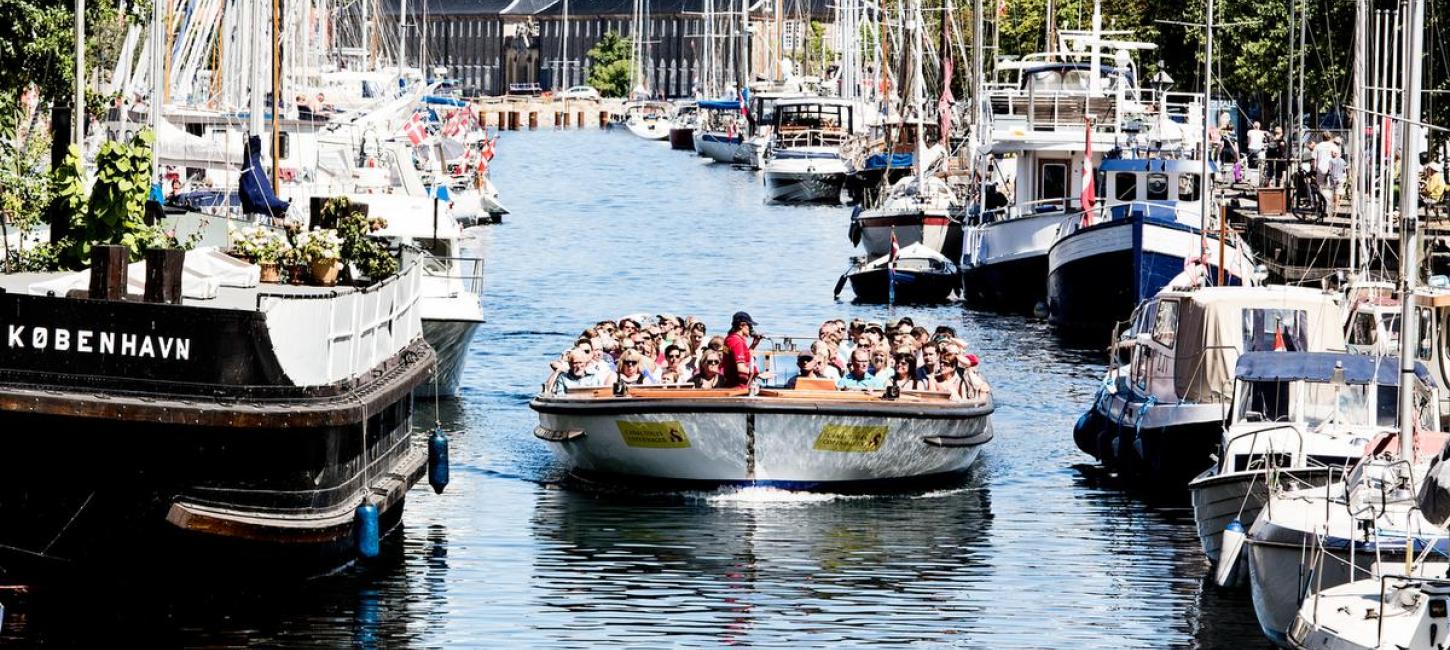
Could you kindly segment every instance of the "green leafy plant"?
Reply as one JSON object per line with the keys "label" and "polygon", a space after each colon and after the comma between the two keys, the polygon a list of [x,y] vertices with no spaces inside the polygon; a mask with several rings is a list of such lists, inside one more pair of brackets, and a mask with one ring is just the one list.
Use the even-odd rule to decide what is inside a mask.
{"label": "green leafy plant", "polygon": [[128,143],[110,141],[104,142],[97,153],[95,182],[88,193],[79,149],[72,144],[63,164],[52,172],[50,221],[69,224],[68,234],[57,244],[62,251],[57,259],[59,267],[77,269],[88,264],[92,246],[101,244],[126,246],[132,260],[137,262],[145,250],[169,246],[176,239],[158,226],[146,224],[145,204],[150,182],[150,146],[153,138],[149,131],[141,131]]}
{"label": "green leafy plant", "polygon": [[380,280],[397,273],[399,267],[397,260],[382,243],[372,238],[370,234],[386,227],[386,221],[381,218],[370,218],[361,211],[354,209],[347,197],[334,197],[323,206],[322,215],[324,223],[336,223],[338,236],[342,239],[341,254],[343,260],[356,267],[360,274],[374,281]]}
{"label": "green leafy plant", "polygon": [[633,64],[631,43],[613,31],[607,31],[586,55],[593,61],[588,80],[589,85],[597,89],[604,97],[622,97],[628,95]]}
{"label": "green leafy plant", "polygon": [[300,256],[306,263],[315,264],[342,260],[341,252],[343,241],[336,230],[315,228],[311,231],[301,233],[297,236],[295,246]]}

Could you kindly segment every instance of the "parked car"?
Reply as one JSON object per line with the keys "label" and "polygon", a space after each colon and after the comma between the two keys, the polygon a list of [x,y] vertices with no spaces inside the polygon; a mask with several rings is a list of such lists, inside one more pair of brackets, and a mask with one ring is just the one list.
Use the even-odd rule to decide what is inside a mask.
{"label": "parked car", "polygon": [[560,93],[556,96],[561,99],[573,99],[600,100],[601,96],[598,90],[590,86],[583,85],[568,88]]}
{"label": "parked car", "polygon": [[507,94],[516,96],[520,95],[529,96],[534,96],[541,95],[543,91],[538,83],[511,83],[508,87]]}

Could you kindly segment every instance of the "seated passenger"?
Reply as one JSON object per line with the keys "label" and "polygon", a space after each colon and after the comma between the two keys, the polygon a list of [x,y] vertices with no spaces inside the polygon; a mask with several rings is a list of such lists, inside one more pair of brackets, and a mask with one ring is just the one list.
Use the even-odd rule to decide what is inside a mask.
{"label": "seated passenger", "polygon": [[893,357],[893,371],[891,378],[899,388],[907,390],[926,390],[918,387],[922,380],[917,378],[916,359],[914,354],[910,352],[898,352]]}
{"label": "seated passenger", "polygon": [[721,387],[725,380],[722,370],[723,366],[723,354],[717,350],[707,349],[699,362],[700,366],[695,375],[691,378],[690,382],[694,388],[703,388],[708,389]]}
{"label": "seated passenger", "polygon": [[958,371],[956,360],[956,347],[951,344],[944,344],[941,350],[941,362],[933,379],[935,384],[933,390],[950,393],[952,399],[966,399],[966,385]]}
{"label": "seated passenger", "polygon": [[879,388],[875,378],[869,370],[870,355],[866,350],[858,349],[852,352],[847,374],[839,379],[836,384],[838,390],[871,390]]}
{"label": "seated passenger", "polygon": [[644,363],[644,356],[639,352],[633,350],[624,354],[621,359],[617,375],[618,381],[627,385],[644,385],[657,383]]}
{"label": "seated passenger", "polygon": [[591,359],[588,354],[577,348],[568,352],[566,358],[568,366],[567,370],[558,374],[554,384],[554,394],[563,394],[570,388],[590,388],[603,386],[602,376],[588,373],[587,369]]}
{"label": "seated passenger", "polygon": [[831,344],[823,341],[812,342],[810,355],[813,359],[813,367],[820,377],[836,380],[842,376],[842,369],[836,365],[837,359]]}
{"label": "seated passenger", "polygon": [[666,362],[662,369],[659,377],[661,383],[682,383],[688,381],[693,374],[685,368],[686,355],[684,350],[680,345],[672,344],[666,348],[665,355]]}

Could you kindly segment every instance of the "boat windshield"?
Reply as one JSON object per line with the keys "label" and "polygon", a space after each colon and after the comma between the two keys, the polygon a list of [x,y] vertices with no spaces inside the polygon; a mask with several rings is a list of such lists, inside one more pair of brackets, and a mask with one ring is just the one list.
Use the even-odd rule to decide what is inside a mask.
{"label": "boat windshield", "polygon": [[1237,418],[1242,421],[1304,422],[1312,430],[1328,425],[1353,426],[1392,426],[1396,423],[1397,407],[1397,389],[1393,386],[1380,386],[1374,391],[1367,385],[1335,385],[1331,383],[1303,382],[1260,381],[1248,383],[1236,413]]}

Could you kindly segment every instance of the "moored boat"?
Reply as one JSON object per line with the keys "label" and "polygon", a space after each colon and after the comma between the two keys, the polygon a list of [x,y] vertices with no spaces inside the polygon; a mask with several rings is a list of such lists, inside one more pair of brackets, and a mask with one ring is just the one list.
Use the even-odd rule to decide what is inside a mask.
{"label": "moored boat", "polygon": [[855,265],[844,276],[849,282],[858,302],[873,303],[921,303],[928,304],[945,302],[960,287],[957,267],[948,259],[923,244],[915,244],[902,249],[894,258],[889,254],[870,261],[863,261]]}

